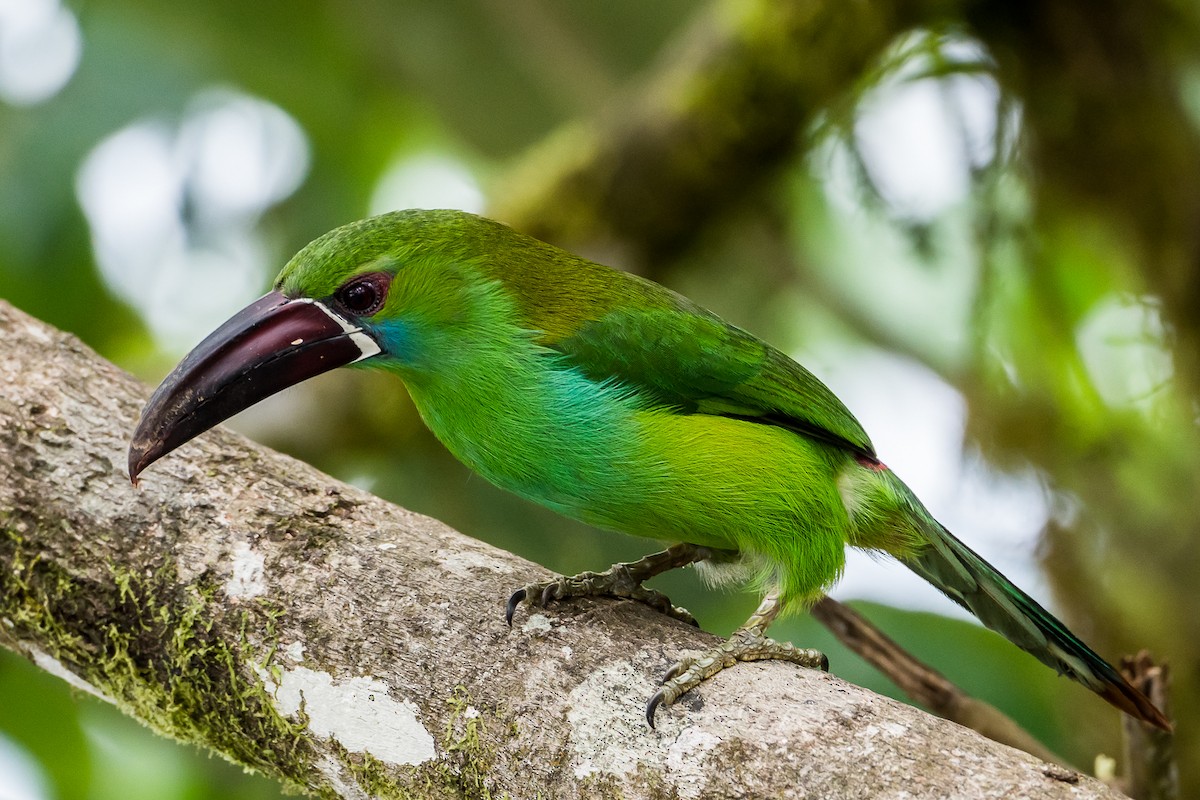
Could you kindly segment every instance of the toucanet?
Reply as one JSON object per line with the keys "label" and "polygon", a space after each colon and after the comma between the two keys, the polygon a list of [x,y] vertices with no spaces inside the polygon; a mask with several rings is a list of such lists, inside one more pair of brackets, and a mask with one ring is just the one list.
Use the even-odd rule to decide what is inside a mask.
{"label": "toucanet", "polygon": [[647,718],[736,660],[778,659],[825,669],[824,655],[767,638],[766,629],[781,612],[801,610],[821,597],[842,573],[846,545],[890,554],[1022,649],[1141,721],[1169,730],[1168,720],[1148,699],[1058,620],[946,530],[878,456],[859,422],[820,380],[781,351],[654,282],[586,260],[484,218],[463,212],[411,210],[382,215],[340,227],[307,245],[285,265],[270,292],[231,318],[188,354],[151,396],[128,451],[131,479],[179,445],[269,395],[328,370],[348,364],[389,370],[404,381],[426,425],[461,461],[496,485],[584,523],[670,543],[664,551],[612,569],[523,586],[508,601],[509,622],[516,608],[597,593],[635,598],[689,622],[690,615],[641,582],[669,568],[695,563],[715,579],[737,575],[762,593],[760,608],[730,638],[708,652],[677,663],[647,706]]}

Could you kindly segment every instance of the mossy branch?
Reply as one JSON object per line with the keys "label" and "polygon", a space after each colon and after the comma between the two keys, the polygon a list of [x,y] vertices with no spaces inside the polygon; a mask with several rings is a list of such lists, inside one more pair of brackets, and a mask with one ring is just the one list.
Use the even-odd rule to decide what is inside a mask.
{"label": "mossy branch", "polygon": [[307,793],[328,797],[885,797],[943,797],[949,785],[976,797],[1115,797],[1106,787],[824,674],[782,664],[745,665],[721,674],[680,706],[660,710],[657,732],[646,727],[641,711],[657,677],[679,654],[711,645],[712,637],[634,603],[570,602],[506,628],[502,601],[514,587],[546,571],[223,431],[207,434],[156,465],[135,490],[126,479],[123,452],[146,389],[74,340],[0,302],[0,526],[0,642],[170,737],[200,745]]}
{"label": "mossy branch", "polygon": [[736,206],[804,149],[806,128],[856,88],[896,37],[921,24],[938,24],[952,3],[929,0],[827,3],[810,0],[720,0],[710,4],[662,55],[653,73],[599,116],[567,125],[534,149],[494,187],[489,214],[535,236],[609,263],[651,272],[691,244],[715,217]]}

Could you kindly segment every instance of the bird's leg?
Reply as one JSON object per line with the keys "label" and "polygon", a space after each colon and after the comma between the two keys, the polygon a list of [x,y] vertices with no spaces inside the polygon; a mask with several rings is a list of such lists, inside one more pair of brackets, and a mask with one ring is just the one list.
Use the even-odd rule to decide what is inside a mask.
{"label": "bird's leg", "polygon": [[659,705],[671,705],[683,695],[724,669],[740,661],[775,660],[788,661],[806,667],[828,671],[828,659],[824,654],[816,650],[798,648],[787,642],[780,642],[766,637],[765,631],[782,609],[778,592],[767,593],[755,613],[724,642],[697,657],[683,659],[675,664],[664,677],[662,686],[648,702],[646,712],[648,722],[653,729],[655,711]]}
{"label": "bird's leg", "polygon": [[692,544],[680,543],[634,562],[617,563],[604,572],[584,572],[574,576],[563,576],[550,581],[529,584],[517,590],[509,599],[506,610],[506,620],[510,625],[516,608],[523,601],[535,606],[545,606],[552,601],[576,597],[607,596],[637,600],[668,615],[693,625],[699,624],[687,610],[673,605],[665,594],[641,585],[647,580],[670,569],[683,566],[712,557],[716,551]]}

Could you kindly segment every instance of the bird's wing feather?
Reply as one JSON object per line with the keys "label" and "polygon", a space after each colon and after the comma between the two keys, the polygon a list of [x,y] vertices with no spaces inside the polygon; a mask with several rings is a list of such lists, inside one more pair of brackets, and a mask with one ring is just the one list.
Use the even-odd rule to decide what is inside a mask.
{"label": "bird's wing feather", "polygon": [[618,380],[651,400],[685,413],[715,414],[781,426],[874,459],[874,449],[864,429],[831,390],[805,368],[761,340],[675,294],[666,292],[654,302],[633,308],[611,308],[592,319],[577,320],[567,335],[548,337],[542,342],[566,357],[566,361],[594,380]]}

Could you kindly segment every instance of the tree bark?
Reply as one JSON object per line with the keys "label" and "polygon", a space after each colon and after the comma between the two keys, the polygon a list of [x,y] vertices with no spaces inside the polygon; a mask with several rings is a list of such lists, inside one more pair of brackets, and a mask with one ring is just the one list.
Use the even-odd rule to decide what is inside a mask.
{"label": "tree bark", "polygon": [[512,630],[503,623],[503,601],[516,586],[547,574],[545,570],[320,474],[308,466],[218,429],[154,465],[136,490],[126,478],[124,448],[147,390],[75,340],[0,302],[0,531],[0,643],[171,737],[201,745],[307,793],[328,797],[621,797],[865,798],[880,797],[1116,797],[1101,784],[820,672],[778,663],[742,665],[723,673],[675,707],[659,710],[657,731],[647,728],[642,711],[659,675],[680,655],[712,644],[713,637],[632,602],[577,601],[532,614],[521,611]]}

